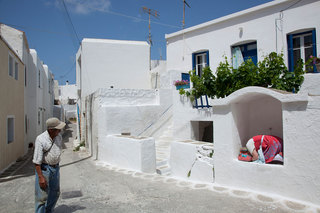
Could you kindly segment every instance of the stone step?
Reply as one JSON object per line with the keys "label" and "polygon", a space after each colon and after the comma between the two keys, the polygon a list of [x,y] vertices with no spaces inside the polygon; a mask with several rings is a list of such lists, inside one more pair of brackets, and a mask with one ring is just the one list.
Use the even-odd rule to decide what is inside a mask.
{"label": "stone step", "polygon": [[168,165],[168,160],[167,159],[157,158],[156,163],[156,167],[159,168],[165,165]]}
{"label": "stone step", "polygon": [[157,168],[156,171],[158,174],[163,175],[170,175],[171,171],[170,166],[167,164],[166,164],[162,166]]}

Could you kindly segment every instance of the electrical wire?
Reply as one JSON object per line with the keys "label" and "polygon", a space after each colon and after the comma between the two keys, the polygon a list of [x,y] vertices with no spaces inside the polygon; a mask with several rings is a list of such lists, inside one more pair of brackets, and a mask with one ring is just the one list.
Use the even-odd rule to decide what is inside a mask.
{"label": "electrical wire", "polygon": [[303,0],[298,0],[298,1],[284,9],[279,12],[282,12],[292,7],[302,1]]}
{"label": "electrical wire", "polygon": [[59,79],[65,78],[67,76],[72,72],[74,67],[75,67],[76,62],[74,60],[74,62],[70,69],[64,74],[59,76]]}
{"label": "electrical wire", "polygon": [[64,0],[61,0],[61,1],[63,5],[69,21],[71,23],[72,29],[78,41],[79,45],[81,44],[80,40],[74,26],[70,16],[67,8],[65,4]]}
{"label": "electrical wire", "polygon": [[[123,17],[131,19],[135,21],[141,21],[148,22],[150,21],[139,17],[132,16],[125,14],[108,10],[103,9],[99,8],[96,8],[89,5],[85,5],[90,9],[95,10],[104,13],[106,13]],[[151,23],[152,23],[168,27],[176,28],[180,29],[180,27],[174,25],[166,24],[161,22],[155,21],[151,21]],[[73,2],[69,2],[67,3],[76,5],[78,3]]]}

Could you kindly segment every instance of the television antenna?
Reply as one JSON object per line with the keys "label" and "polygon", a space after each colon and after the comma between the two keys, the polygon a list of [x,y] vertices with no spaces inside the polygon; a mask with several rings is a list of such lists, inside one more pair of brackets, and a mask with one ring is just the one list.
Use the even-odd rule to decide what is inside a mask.
{"label": "television antenna", "polygon": [[185,25],[185,5],[186,5],[190,8],[191,8],[190,5],[185,1],[187,0],[182,0],[183,2],[183,18],[182,25],[182,29],[184,29]]}
{"label": "television antenna", "polygon": [[149,32],[149,41],[148,39],[150,46],[152,45],[151,30],[151,16],[153,16],[157,18],[160,16],[159,12],[155,10],[151,9],[148,8],[144,6],[143,8],[142,6],[143,12],[144,12],[148,14],[149,16],[149,26],[148,24]]}

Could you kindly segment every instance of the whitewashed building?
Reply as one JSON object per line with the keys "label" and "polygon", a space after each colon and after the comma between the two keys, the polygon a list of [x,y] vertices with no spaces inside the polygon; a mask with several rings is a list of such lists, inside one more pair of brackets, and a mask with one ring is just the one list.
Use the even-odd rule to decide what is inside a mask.
{"label": "whitewashed building", "polygon": [[49,69],[47,65],[43,64],[43,63],[40,59],[36,51],[37,50],[31,49],[30,52],[34,64],[36,69],[36,80],[37,78],[36,85],[37,85],[36,92],[36,99],[37,107],[36,105],[37,117],[36,129],[37,135],[38,135],[44,131],[46,130],[46,120],[51,117],[53,116],[53,105],[54,101],[53,82],[53,76]]}
{"label": "whitewashed building", "polygon": [[149,77],[149,46],[147,42],[139,41],[127,41],[103,39],[86,39],[85,37],[82,41],[76,57],[77,62],[76,69],[77,76],[76,81],[78,88],[81,92],[81,97],[85,97],[94,92],[100,88],[116,88],[139,89],[151,89]]}
{"label": "whitewashed building", "polygon": [[[150,68],[150,47],[147,42],[139,41],[109,40],[111,39],[83,39],[76,55],[76,79],[77,91],[79,99],[78,104],[78,108],[80,112],[81,118],[78,118],[83,122],[85,119],[85,114],[86,108],[85,101],[87,97],[101,88],[126,89],[150,89],[151,87],[149,70]],[[80,130],[77,132],[83,135],[81,132],[85,130],[84,123],[79,124]]]}
{"label": "whitewashed building", "polygon": [[[186,73],[194,69],[199,76],[203,67],[209,66],[213,72],[224,58],[226,56],[234,67],[238,66],[240,62],[250,58],[256,63],[271,52],[283,53],[285,61],[289,69],[292,70],[296,61],[300,58],[304,60],[311,55],[316,55],[320,47],[319,43],[320,37],[320,25],[319,18],[320,2],[316,0],[311,0],[301,1],[297,3],[292,0],[277,0],[223,17],[201,24],[170,34],[166,34],[167,46],[167,71],[175,76],[175,80],[181,80],[181,73]],[[197,138],[195,130],[198,121],[208,121],[205,110],[196,110],[177,103],[179,106],[175,108],[177,113],[174,113],[175,131],[180,139]],[[316,72],[314,67],[310,72]],[[180,131],[185,128],[188,131]],[[206,106],[206,100],[203,100]]]}
{"label": "whitewashed building", "polygon": [[[250,56],[255,63],[271,52],[283,52],[287,65],[291,71],[298,57],[304,60],[310,55],[316,55],[319,48],[320,33],[319,30],[319,12],[320,2],[316,0],[311,0],[301,1],[297,3],[293,0],[277,0],[245,10],[201,24],[170,34],[166,34],[167,46],[167,70],[178,70],[185,72],[195,69],[197,73],[201,73],[202,66],[210,66],[213,71],[226,56],[230,59],[236,59],[241,60],[238,55],[242,55],[242,60],[246,60]],[[237,65],[236,60],[232,60],[233,66]]]}
{"label": "whitewashed building", "polygon": [[[301,90],[298,94],[287,94],[260,87],[247,87],[235,92],[226,98],[204,101],[213,107],[193,108],[193,104],[186,98],[179,95],[177,90],[173,95],[173,131],[177,141],[172,144],[170,163],[172,175],[182,178],[197,181],[213,182],[217,185],[267,194],[271,196],[280,196],[314,205],[320,205],[319,193],[319,160],[314,150],[319,150],[319,94],[319,74],[314,66],[306,75]],[[301,58],[304,62],[309,56],[318,54],[320,35],[320,1],[314,0],[299,1],[287,0],[277,0],[252,8],[173,33],[166,35],[167,43],[167,68],[171,80],[180,80],[183,74],[193,69],[200,76],[203,67],[210,66],[213,73],[225,56],[235,68],[243,61],[250,58],[256,63],[271,52],[283,53],[288,69],[292,70],[297,60]],[[284,139],[284,161],[283,165],[258,164],[238,161],[240,147],[245,146],[247,139],[258,134],[272,134]],[[213,146],[194,141],[204,141],[205,137],[214,142]],[[213,134],[204,133],[209,129]],[[212,159],[207,159],[212,154]]]}

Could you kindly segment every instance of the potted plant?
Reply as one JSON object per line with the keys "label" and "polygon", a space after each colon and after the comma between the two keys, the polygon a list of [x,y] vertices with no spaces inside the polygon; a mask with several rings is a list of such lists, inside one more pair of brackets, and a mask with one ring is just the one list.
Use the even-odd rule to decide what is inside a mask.
{"label": "potted plant", "polygon": [[310,59],[312,60],[312,64],[316,66],[317,71],[320,72],[320,58],[315,56],[312,56],[311,54]]}
{"label": "potted plant", "polygon": [[190,82],[187,80],[176,80],[178,81],[174,81],[174,87],[175,85],[177,90],[178,90],[182,88],[184,89],[189,88],[190,88]]}

